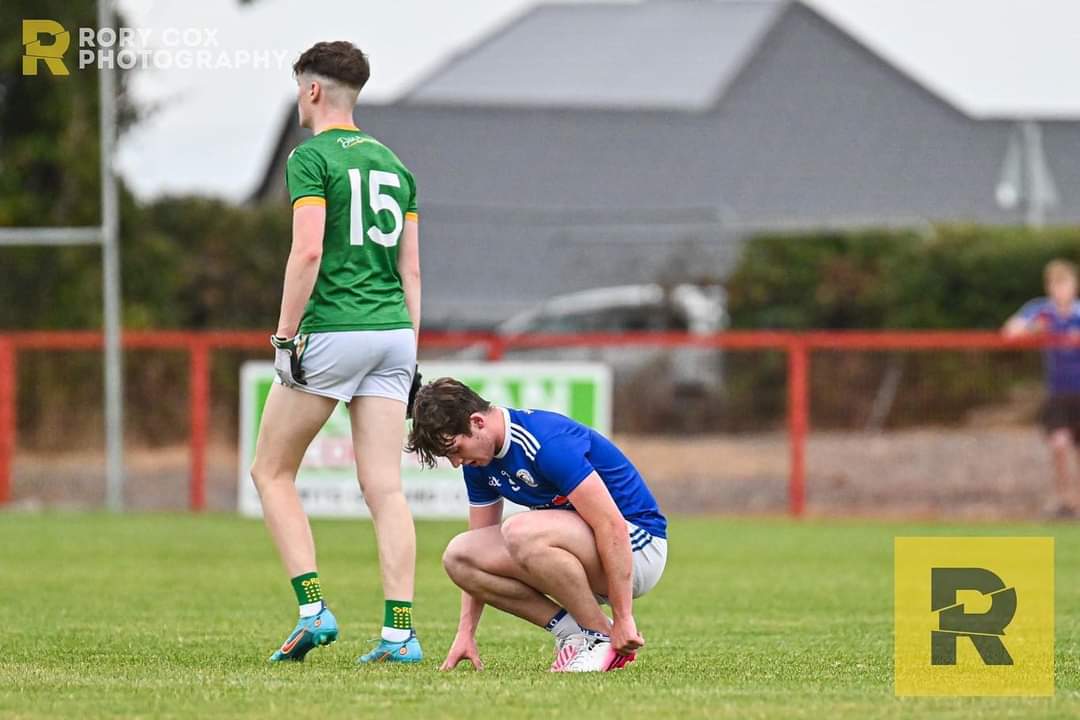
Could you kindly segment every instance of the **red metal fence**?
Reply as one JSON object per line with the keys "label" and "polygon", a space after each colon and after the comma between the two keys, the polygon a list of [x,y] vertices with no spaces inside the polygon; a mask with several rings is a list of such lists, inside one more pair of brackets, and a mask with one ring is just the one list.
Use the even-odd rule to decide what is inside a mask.
{"label": "red metal fence", "polygon": [[[448,349],[484,344],[488,360],[499,360],[510,349],[615,346],[685,347],[783,351],[787,356],[787,422],[789,441],[788,509],[792,516],[802,515],[805,504],[805,449],[809,423],[809,368],[814,350],[912,351],[945,350],[1005,351],[1063,345],[1080,345],[1080,340],[1048,337],[1007,340],[997,333],[980,331],[804,332],[747,331],[697,335],[681,333],[630,333],[624,334],[532,335],[509,338],[477,333],[422,333],[421,347]],[[189,355],[190,455],[189,507],[196,512],[205,509],[206,455],[211,399],[210,374],[213,350],[268,350],[266,332],[224,332],[143,331],[124,333],[124,349],[185,350]],[[16,374],[19,350],[101,350],[103,339],[97,332],[49,332],[0,333],[0,504],[10,501],[16,437]]]}

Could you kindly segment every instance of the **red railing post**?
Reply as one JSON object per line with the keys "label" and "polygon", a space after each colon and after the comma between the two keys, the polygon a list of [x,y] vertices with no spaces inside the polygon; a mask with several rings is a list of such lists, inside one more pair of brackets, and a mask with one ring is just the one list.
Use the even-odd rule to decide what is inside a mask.
{"label": "red railing post", "polygon": [[789,512],[794,517],[801,517],[805,507],[805,446],[809,420],[809,388],[808,377],[809,351],[807,343],[802,340],[792,340],[788,346],[788,421],[790,453],[789,500]]}
{"label": "red railing post", "polygon": [[190,454],[190,510],[201,511],[205,509],[206,463],[206,450],[209,421],[210,385],[209,379],[210,363],[210,347],[202,338],[192,339],[189,349]]}
{"label": "red railing post", "polygon": [[0,505],[7,504],[11,499],[14,455],[16,439],[16,356],[14,342],[0,337]]}
{"label": "red railing post", "polygon": [[488,343],[486,355],[486,360],[490,362],[496,362],[502,360],[505,354],[507,346],[507,341],[500,337],[493,337]]}

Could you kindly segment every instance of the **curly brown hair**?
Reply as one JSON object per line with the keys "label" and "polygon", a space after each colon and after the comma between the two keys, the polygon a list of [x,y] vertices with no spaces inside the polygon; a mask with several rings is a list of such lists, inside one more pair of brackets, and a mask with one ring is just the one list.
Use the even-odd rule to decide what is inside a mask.
{"label": "curly brown hair", "polygon": [[370,76],[370,68],[367,56],[349,41],[334,41],[332,42],[319,42],[304,52],[294,64],[292,69],[295,76],[308,72],[320,75],[340,82],[359,91],[366,83]]}
{"label": "curly brown hair", "polygon": [[473,413],[485,413],[492,407],[490,403],[466,385],[453,378],[443,377],[425,385],[418,390],[413,407],[413,423],[405,451],[417,453],[423,466],[434,468],[439,457],[444,457],[449,453],[455,436],[460,435],[472,436],[470,418]]}

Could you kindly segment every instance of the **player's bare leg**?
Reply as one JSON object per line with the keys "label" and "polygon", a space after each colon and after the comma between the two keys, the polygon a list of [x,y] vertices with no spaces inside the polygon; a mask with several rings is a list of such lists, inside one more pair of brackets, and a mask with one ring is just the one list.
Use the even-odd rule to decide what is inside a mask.
{"label": "player's bare leg", "polygon": [[514,516],[503,523],[501,530],[511,556],[531,579],[529,584],[557,600],[584,630],[556,647],[556,658],[550,670],[562,672],[586,672],[616,670],[635,660],[636,653],[620,654],[613,649],[609,637],[611,622],[601,609],[594,593],[607,595],[609,586],[592,529],[577,513],[560,510],[541,510]]}
{"label": "player's bare leg", "polygon": [[[611,623],[600,607],[593,593],[606,594],[608,585],[591,528],[575,513],[555,510],[523,513],[506,520],[503,525],[477,529],[460,534],[451,541],[444,555],[444,566],[454,583],[479,600],[556,633],[556,657],[551,669],[555,671],[616,669],[633,660],[633,655],[621,656],[610,651],[605,638]],[[574,633],[563,637],[550,625],[565,613]],[[602,646],[594,644],[599,639],[594,633],[600,633],[605,641]],[[580,654],[583,660],[579,668],[572,667]],[[562,607],[551,601],[549,595],[561,603]]]}
{"label": "player's bare leg", "polygon": [[1071,430],[1069,436],[1071,446],[1075,454],[1073,462],[1076,462],[1076,470],[1070,473],[1068,469],[1068,461],[1062,464],[1065,466],[1065,481],[1067,484],[1067,503],[1070,509],[1073,514],[1080,514],[1080,444],[1074,439]]}
{"label": "player's bare leg", "polygon": [[528,584],[529,577],[519,563],[511,556],[500,527],[496,525],[460,533],[449,543],[443,556],[443,565],[451,580],[466,592],[485,603],[542,627],[561,609],[545,595]]}
{"label": "player's bare leg", "polygon": [[359,482],[375,525],[383,586],[386,596],[408,600],[413,598],[416,543],[413,519],[402,490],[400,470],[405,424],[405,407],[402,402],[380,397],[356,397],[349,406]]}
{"label": "player's bare leg", "polygon": [[251,474],[261,499],[265,521],[296,593],[300,614],[299,622],[282,645],[271,657],[271,661],[302,661],[311,649],[334,641],[338,634],[336,619],[323,602],[316,566],[315,549],[309,522],[295,488],[295,477],[306,449],[335,407],[336,401],[275,384],[271,388],[264,408]]}
{"label": "player's bare leg", "polygon": [[274,384],[271,388],[263,411],[251,474],[261,499],[265,521],[287,572],[292,577],[316,570],[315,549],[309,522],[295,488],[295,478],[304,454],[313,439],[329,417],[336,404],[335,400]]}
{"label": "player's bare leg", "polygon": [[549,595],[561,604],[583,628],[606,632],[610,624],[593,593],[607,593],[607,583],[591,529],[576,513],[555,510],[549,511],[540,510],[516,515],[505,521],[501,527],[483,528],[462,533],[451,542],[444,555],[444,565],[452,580],[466,591],[498,608],[543,627],[560,608],[544,596]]}
{"label": "player's bare leg", "polygon": [[1058,511],[1075,512],[1078,508],[1076,494],[1070,475],[1070,458],[1074,446],[1071,431],[1065,428],[1060,428],[1052,431],[1049,436],[1048,441],[1051,451],[1058,507]]}
{"label": "player's bare leg", "polygon": [[592,529],[577,513],[560,510],[539,510],[512,516],[503,523],[501,530],[509,554],[525,573],[533,587],[557,600],[576,620],[581,627],[603,633],[608,633],[610,622],[596,599],[595,594],[607,595],[608,584]]}
{"label": "player's bare leg", "polygon": [[[415,530],[412,515],[402,490],[400,469],[405,427],[405,403],[394,399],[362,396],[354,398],[349,407],[359,483],[372,516],[375,529],[386,608],[382,633],[383,643],[368,655],[363,656],[362,661],[395,660],[420,661],[420,649],[412,629],[412,604],[414,589],[416,546]],[[399,654],[396,645],[407,644],[406,653]]]}

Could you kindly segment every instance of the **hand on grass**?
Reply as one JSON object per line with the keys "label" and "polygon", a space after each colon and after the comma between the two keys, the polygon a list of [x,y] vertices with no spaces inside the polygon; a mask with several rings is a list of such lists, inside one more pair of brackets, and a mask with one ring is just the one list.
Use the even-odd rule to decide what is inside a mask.
{"label": "hand on grass", "polygon": [[448,653],[446,658],[439,669],[443,671],[453,670],[462,661],[468,659],[477,671],[483,670],[483,663],[479,656],[475,638],[457,634]]}

